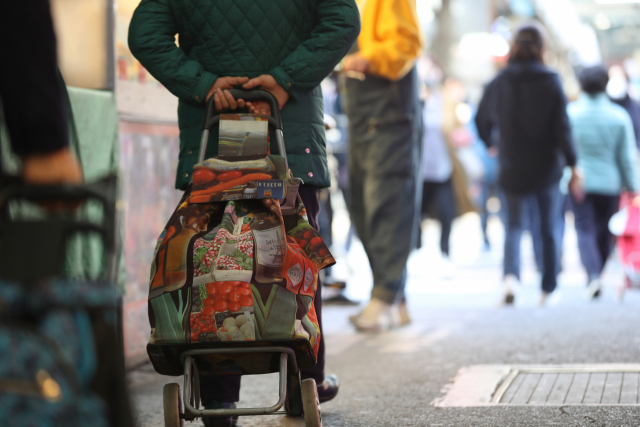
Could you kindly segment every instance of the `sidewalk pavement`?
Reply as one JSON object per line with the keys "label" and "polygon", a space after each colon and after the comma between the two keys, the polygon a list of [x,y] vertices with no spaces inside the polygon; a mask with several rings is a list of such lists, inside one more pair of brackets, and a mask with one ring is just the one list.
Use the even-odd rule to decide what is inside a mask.
{"label": "sidewalk pavement", "polygon": [[[425,234],[425,248],[413,255],[410,262],[409,303],[413,319],[412,325],[378,335],[357,334],[349,324],[347,317],[357,311],[357,307],[325,307],[324,313],[327,348],[327,372],[335,372],[341,380],[341,392],[335,400],[322,405],[324,425],[328,427],[377,426],[487,426],[626,426],[640,426],[640,406],[601,406],[438,408],[431,404],[446,388],[461,367],[484,364],[640,363],[640,291],[629,291],[621,304],[615,300],[615,287],[622,279],[621,267],[613,260],[608,265],[604,277],[605,289],[599,301],[587,301],[584,297],[585,276],[579,263],[572,227],[568,224],[565,242],[564,271],[560,278],[559,294],[547,308],[538,308],[539,286],[528,239],[523,240],[523,285],[516,295],[516,306],[512,308],[496,308],[500,297],[500,254],[501,228],[494,221],[489,231],[495,250],[482,253],[477,217],[469,216],[456,222],[452,239],[452,266],[440,260],[436,248],[438,232],[436,225],[430,224]],[[181,377],[171,378],[158,375],[147,365],[129,374],[139,426],[163,426],[162,385],[169,382],[183,382]],[[342,262],[342,276],[349,281],[349,296],[363,300],[367,298],[371,280],[361,246],[356,244]],[[240,405],[272,405],[277,399],[277,375],[244,377]],[[304,420],[279,416],[241,417],[239,426],[304,426]]]}

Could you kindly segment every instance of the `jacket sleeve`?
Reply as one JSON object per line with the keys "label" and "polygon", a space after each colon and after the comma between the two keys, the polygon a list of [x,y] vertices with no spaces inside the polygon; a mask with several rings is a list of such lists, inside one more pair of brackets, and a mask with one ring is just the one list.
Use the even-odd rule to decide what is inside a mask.
{"label": "jacket sleeve", "polygon": [[555,112],[553,116],[556,120],[553,124],[553,129],[555,140],[564,156],[566,161],[567,166],[575,166],[577,162],[577,157],[567,110],[567,102],[559,78],[556,75],[554,84],[555,88],[556,102]]}
{"label": "jacket sleeve", "polygon": [[422,47],[422,39],[416,9],[415,0],[369,0],[368,8],[377,6],[375,27],[375,38],[359,41],[360,54],[369,61],[371,66],[371,72],[391,80],[397,80],[403,77],[410,71]]}
{"label": "jacket sleeve", "polygon": [[53,152],[68,145],[67,112],[63,86],[58,78],[55,35],[50,13],[48,0],[26,1],[4,2],[0,5],[0,37],[8,42],[0,44],[0,57],[8,60],[0,68],[0,98],[3,106],[6,125],[14,152],[20,155]]}
{"label": "jacket sleeve", "polygon": [[279,65],[268,72],[290,95],[294,99],[308,93],[320,84],[323,79],[332,72],[335,66],[344,56],[355,42],[360,30],[360,22],[358,9],[354,0],[317,0],[316,13],[316,24],[309,38],[302,43],[282,61]]}
{"label": "jacket sleeve", "polygon": [[475,119],[476,127],[480,138],[488,148],[493,146],[494,142],[492,138],[492,133],[494,125],[491,118],[493,114],[492,92],[493,84],[489,83],[486,87],[482,98],[478,107]]}
{"label": "jacket sleeve", "polygon": [[616,149],[616,160],[621,174],[622,184],[628,191],[635,192],[638,190],[636,159],[636,149],[634,132],[631,120],[628,114],[623,114],[624,126],[620,132]]}
{"label": "jacket sleeve", "polygon": [[206,71],[199,62],[188,59],[183,50],[176,45],[175,36],[178,32],[177,26],[169,4],[168,0],[142,0],[134,13],[129,29],[128,41],[131,52],[150,73],[172,93],[180,98],[197,102],[204,103],[207,95],[217,78],[213,73]]}

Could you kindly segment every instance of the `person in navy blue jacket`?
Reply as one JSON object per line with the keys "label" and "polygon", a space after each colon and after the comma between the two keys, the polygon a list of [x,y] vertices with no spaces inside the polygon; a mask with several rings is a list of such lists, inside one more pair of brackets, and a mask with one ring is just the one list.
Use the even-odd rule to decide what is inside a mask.
{"label": "person in navy blue jacket", "polygon": [[476,123],[480,137],[488,147],[497,147],[500,167],[499,182],[505,193],[508,215],[504,254],[505,303],[514,303],[513,286],[520,278],[520,239],[522,232],[522,216],[523,204],[527,197],[533,197],[537,200],[543,245],[542,292],[541,306],[556,287],[558,257],[554,229],[560,197],[559,184],[565,165],[573,167],[572,189],[578,185],[579,175],[576,167],[576,155],[566,110],[566,101],[558,75],[543,65],[543,35],[536,26],[525,26],[518,31],[511,48],[508,66],[487,86],[476,115]]}

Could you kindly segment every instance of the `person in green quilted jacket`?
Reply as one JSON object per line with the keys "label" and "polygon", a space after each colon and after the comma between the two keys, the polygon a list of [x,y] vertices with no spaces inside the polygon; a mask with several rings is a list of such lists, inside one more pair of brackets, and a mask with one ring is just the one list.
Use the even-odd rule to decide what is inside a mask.
{"label": "person in green quilted jacket", "polygon": [[[212,95],[219,109],[242,107],[246,103],[235,99],[225,90],[241,84],[245,88],[263,88],[278,98],[281,110],[287,156],[292,173],[304,182],[299,191],[307,210],[310,222],[316,228],[319,209],[317,190],[330,185],[326,154],[322,94],[319,84],[351,48],[360,31],[359,11],[354,0],[142,0],[135,12],[129,28],[129,45],[133,54],[149,72],[179,99],[178,114],[180,133],[180,155],[175,188],[185,189],[190,182],[193,165],[197,162],[200,136],[206,103]],[[201,392],[203,404],[209,408],[231,407],[238,399],[239,377],[203,377]],[[337,377],[324,374],[324,340],[322,340],[316,367],[303,373],[303,377],[316,379],[321,402],[333,398],[338,392]],[[217,155],[217,132],[213,131],[205,159]],[[234,425],[235,419],[205,419],[206,425]],[[321,323],[321,285],[315,299],[318,318]],[[250,105],[252,111],[260,106]]]}

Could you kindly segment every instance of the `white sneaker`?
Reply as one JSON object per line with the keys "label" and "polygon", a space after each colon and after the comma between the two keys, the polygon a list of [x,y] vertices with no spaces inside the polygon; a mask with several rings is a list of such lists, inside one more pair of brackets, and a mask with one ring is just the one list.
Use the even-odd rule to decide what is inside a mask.
{"label": "white sneaker", "polygon": [[367,306],[360,315],[354,317],[356,319],[350,319],[358,331],[365,332],[379,332],[387,330],[391,327],[392,320],[391,315],[391,304],[385,302],[376,298],[372,298]]}
{"label": "white sneaker", "polygon": [[441,260],[438,266],[439,270],[439,274],[442,279],[447,280],[452,279],[455,273],[455,265],[450,259],[448,255],[442,254],[441,256]]}
{"label": "white sneaker", "polygon": [[551,293],[542,290],[539,306],[540,308],[551,307],[556,305],[560,302],[562,294],[560,290],[556,290]]}
{"label": "white sneaker", "polygon": [[348,318],[351,323],[354,324],[356,321],[358,317],[362,315],[363,311],[361,311],[357,313],[349,316]]}
{"label": "white sneaker", "polygon": [[587,288],[586,297],[589,299],[595,299],[599,297],[601,293],[601,283],[599,279],[600,278],[592,280],[589,284]]}
{"label": "white sneaker", "polygon": [[546,291],[542,291],[540,300],[539,305],[540,308],[542,308],[546,307],[548,299],[549,299],[550,293],[549,293]]}
{"label": "white sneaker", "polygon": [[412,322],[412,320],[408,310],[407,303],[403,302],[398,305],[397,316],[397,325],[401,327],[407,325]]}

